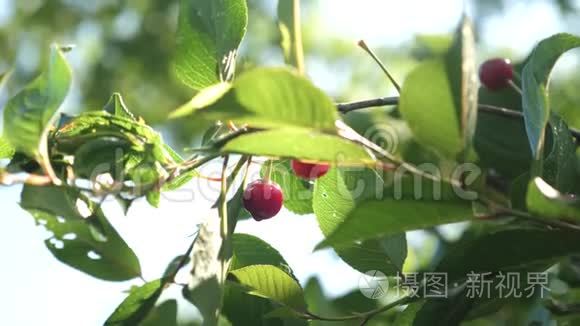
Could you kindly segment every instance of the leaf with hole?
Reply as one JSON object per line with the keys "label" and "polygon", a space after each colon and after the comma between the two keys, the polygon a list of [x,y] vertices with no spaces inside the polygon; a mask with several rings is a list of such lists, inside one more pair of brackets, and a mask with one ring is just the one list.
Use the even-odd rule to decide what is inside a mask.
{"label": "leaf with hole", "polygon": [[21,195],[21,207],[31,213],[37,222],[51,232],[52,236],[45,241],[46,246],[57,259],[70,266],[100,279],[112,281],[122,281],[131,279],[141,275],[141,269],[138,258],[108,221],[99,207],[90,202],[77,191],[70,188],[58,187],[39,187],[25,186]]}

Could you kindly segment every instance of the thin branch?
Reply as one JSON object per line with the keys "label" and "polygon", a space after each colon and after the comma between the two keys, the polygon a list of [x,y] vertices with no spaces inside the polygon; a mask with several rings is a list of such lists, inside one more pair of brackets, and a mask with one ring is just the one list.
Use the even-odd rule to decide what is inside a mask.
{"label": "thin branch", "polygon": [[394,301],[382,307],[363,313],[344,316],[334,317],[330,317],[320,316],[310,312],[306,312],[304,315],[304,318],[312,320],[329,321],[342,321],[357,320],[361,320],[361,325],[365,325],[368,321],[374,317],[379,314],[387,311],[398,306],[407,304],[412,302],[418,299],[417,297],[405,296]]}
{"label": "thin branch", "polygon": [[399,84],[394,78],[391,74],[386,67],[378,57],[367,45],[364,41],[365,40],[360,40],[358,43],[359,47],[360,47],[371,56],[371,57],[379,66],[397,90],[397,91],[400,95],[401,89],[401,88]]}
{"label": "thin branch", "polygon": [[380,98],[365,100],[355,102],[345,103],[339,103],[336,105],[338,110],[342,113],[347,113],[351,111],[359,110],[360,109],[373,107],[388,106],[397,105],[399,101],[399,97],[383,97]]}
{"label": "thin branch", "polygon": [[[336,104],[338,111],[342,113],[348,113],[352,111],[374,107],[389,106],[397,105],[399,102],[399,97],[383,97],[379,98]],[[478,109],[479,111],[515,119],[523,119],[524,117],[522,112],[496,106],[485,104],[479,104]],[[570,132],[575,139],[580,142],[580,130],[572,128],[569,128]]]}

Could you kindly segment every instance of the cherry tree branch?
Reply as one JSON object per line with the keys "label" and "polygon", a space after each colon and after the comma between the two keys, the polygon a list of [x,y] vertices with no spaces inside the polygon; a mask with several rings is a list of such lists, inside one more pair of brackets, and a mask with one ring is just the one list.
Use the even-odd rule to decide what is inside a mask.
{"label": "cherry tree branch", "polygon": [[[374,107],[398,105],[399,101],[399,97],[382,97],[379,98],[336,104],[338,111],[345,114],[354,111]],[[524,117],[522,112],[496,106],[485,104],[479,104],[477,109],[481,112],[484,112],[513,119],[523,119]],[[580,130],[569,128],[570,132],[575,139],[580,142]]]}

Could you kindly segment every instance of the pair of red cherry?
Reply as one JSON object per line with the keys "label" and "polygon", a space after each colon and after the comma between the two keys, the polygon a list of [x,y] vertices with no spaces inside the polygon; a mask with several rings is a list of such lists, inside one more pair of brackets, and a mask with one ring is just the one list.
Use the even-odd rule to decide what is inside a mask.
{"label": "pair of red cherry", "polygon": [[[268,219],[276,215],[281,209],[283,202],[283,193],[279,185],[274,182],[260,179],[249,184],[244,192],[243,199],[244,206],[251,214],[253,218],[257,221]],[[291,167],[295,174],[299,177],[306,180],[313,180],[322,176],[328,172],[329,168],[329,164],[312,164],[296,160],[292,160]]]}

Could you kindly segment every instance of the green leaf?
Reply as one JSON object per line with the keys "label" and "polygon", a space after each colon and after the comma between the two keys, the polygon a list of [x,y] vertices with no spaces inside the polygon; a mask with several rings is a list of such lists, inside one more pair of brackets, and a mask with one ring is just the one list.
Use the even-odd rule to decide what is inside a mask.
{"label": "green leaf", "polygon": [[235,277],[239,283],[249,288],[249,294],[269,299],[294,309],[301,312],[306,311],[306,305],[302,289],[297,281],[291,276],[282,270],[272,265],[254,265],[241,268],[231,272]]}
{"label": "green leaf", "polygon": [[[283,161],[278,161],[273,163],[273,167],[271,173],[271,180],[278,184],[282,189],[284,196],[284,206],[290,211],[297,214],[302,215],[313,213],[312,202],[313,193],[312,192],[312,184],[308,181],[298,178],[293,172],[288,159]],[[263,164],[261,171],[261,176],[264,177],[270,162],[267,162]]]}
{"label": "green leaf", "polygon": [[445,59],[446,59],[447,71],[453,97],[455,109],[460,122],[459,127],[461,132],[463,144],[463,153],[461,153],[460,161],[466,160],[472,145],[472,141],[475,133],[476,127],[478,107],[478,85],[477,70],[475,54],[475,43],[472,22],[468,17],[464,15],[456,33],[454,43],[447,53]]}
{"label": "green leaf", "polygon": [[417,314],[422,308],[426,302],[423,300],[411,303],[410,303],[402,312],[398,314],[395,320],[394,325],[403,326],[414,326],[414,321]]}
{"label": "green leaf", "polygon": [[407,121],[418,141],[426,146],[434,148],[439,152],[449,158],[454,158],[464,150],[460,116],[457,115],[451,85],[447,75],[445,62],[441,59],[434,59],[422,63],[408,74],[402,88],[399,105],[399,109],[403,118]]}
{"label": "green leaf", "polygon": [[44,155],[40,149],[43,139],[43,134],[48,127],[55,114],[67,95],[71,82],[71,71],[63,53],[57,45],[52,45],[47,68],[41,75],[19,93],[8,101],[4,109],[4,137],[14,146],[17,151],[33,156]]}
{"label": "green leaf", "polygon": [[[384,183],[375,171],[367,169],[362,170],[358,169],[341,171],[337,169],[332,169],[323,177],[317,180],[314,190],[313,208],[320,227],[325,236],[331,235],[345,220],[350,212],[361,202],[376,195],[377,187],[382,188]],[[373,239],[360,243],[352,242],[332,247],[342,259],[348,264],[359,271],[364,273],[370,270],[378,270],[388,275],[395,275],[402,270],[402,266],[407,254],[406,238],[404,233],[381,239]]]}
{"label": "green leaf", "polygon": [[124,281],[140,276],[141,270],[138,258],[107,220],[100,208],[91,203],[77,191],[70,188],[56,187],[40,187],[24,186],[21,197],[21,207],[31,213],[38,223],[45,226],[53,235],[45,241],[46,246],[57,259],[70,266],[98,278],[111,281]]}
{"label": "green leaf", "polygon": [[556,115],[551,115],[546,148],[545,159],[543,166],[542,176],[547,182],[560,191],[567,193],[572,192],[575,186],[575,179],[577,175],[575,166],[576,158],[575,153],[576,149],[576,145],[568,127],[564,121]]}
{"label": "green leaf", "polygon": [[124,102],[122,96],[118,93],[114,93],[111,97],[108,103],[105,106],[103,110],[113,115],[137,121],[136,117],[129,111]]}
{"label": "green leaf", "polygon": [[481,164],[485,167],[496,169],[499,172],[507,177],[514,178],[524,173],[529,170],[532,156],[528,143],[524,122],[520,119],[507,119],[485,111],[478,113],[477,130],[474,142],[474,146],[480,159]]}
{"label": "green leaf", "polygon": [[278,305],[267,299],[248,294],[246,293],[247,289],[236,283],[229,281],[226,284],[223,305],[223,315],[227,317],[234,325],[278,326],[286,325],[283,320],[276,318],[265,318],[269,313],[274,311]]}
{"label": "green leaf", "polygon": [[147,283],[139,287],[132,289],[128,297],[118,306],[110,317],[106,320],[105,325],[136,325],[146,318],[150,311],[154,308],[155,304],[162,292],[163,281],[159,279]]}
{"label": "green leaf", "polygon": [[6,138],[2,137],[0,137],[0,159],[10,159],[14,156],[15,151],[11,144],[10,144]]}
{"label": "green leaf", "polygon": [[463,161],[467,159],[475,129],[477,118],[477,81],[473,29],[469,19],[464,17],[457,31],[454,43],[444,57],[430,60],[421,64],[407,76],[401,92],[399,107],[402,116],[407,121],[418,141],[426,146],[434,148],[446,157]]}
{"label": "green leaf", "polygon": [[557,231],[526,228],[528,229],[501,229],[490,232],[465,243],[461,243],[450,250],[437,267],[437,271],[447,273],[449,284],[455,281],[466,279],[470,272],[480,273],[506,271],[519,271],[532,268],[538,265],[546,267],[555,262],[561,257],[580,252],[580,246],[577,233],[568,231]]}
{"label": "green leaf", "polygon": [[247,154],[259,156],[282,157],[292,158],[315,161],[330,162],[338,164],[354,164],[375,163],[374,159],[363,147],[343,138],[337,136],[320,133],[306,129],[292,128],[281,129],[256,132],[238,137],[229,142],[222,148],[222,152],[227,153],[234,153]]}
{"label": "green leaf", "polygon": [[332,100],[305,78],[290,70],[281,68],[258,68],[247,72],[238,77],[231,88],[226,85],[216,85],[207,90],[203,91],[190,102],[173,113],[172,117],[181,117],[193,114],[197,117],[202,117],[210,121],[221,120],[226,121],[230,120],[239,123],[261,128],[273,128],[293,126],[307,128],[336,133],[335,122],[338,118],[338,114]]}
{"label": "green leaf", "polygon": [[303,74],[304,70],[304,58],[301,29],[300,22],[300,0],[278,0],[278,25],[281,36],[281,45],[286,63],[294,67]]}
{"label": "green leaf", "polygon": [[[358,202],[353,206],[350,200],[343,203],[325,203],[319,199],[327,197],[338,191],[335,187],[336,183],[323,187],[324,183],[320,182],[323,178],[331,178],[333,174],[329,173],[318,181],[315,191],[314,208],[316,213],[322,209],[338,212],[339,205],[346,205],[342,207],[344,219],[327,237],[325,241],[318,245],[317,249],[329,246],[338,246],[350,244],[359,241],[397,234],[408,231],[463,221],[471,219],[473,214],[471,201],[458,198],[451,186],[444,181],[435,182],[413,175],[388,175],[389,183],[374,185],[361,191],[370,191],[375,197]],[[339,189],[338,193],[344,197],[344,192]],[[366,182],[360,182],[362,187]]]}
{"label": "green leaf", "polygon": [[245,0],[180,0],[176,55],[174,61],[174,70],[178,78],[186,85],[194,89],[198,90],[219,82],[231,80],[235,72],[235,62],[239,45],[245,35],[248,18],[248,8]]}
{"label": "green leaf", "polygon": [[290,267],[277,250],[264,241],[252,235],[236,233],[232,235],[233,255],[229,268],[230,272],[252,265],[271,265],[279,268],[296,279]]}
{"label": "green leaf", "polygon": [[99,174],[109,173],[115,181],[122,182],[123,180],[125,166],[124,162],[125,154],[130,148],[131,144],[127,141],[123,139],[114,137],[103,137],[92,139],[81,145],[75,153],[74,166],[75,173],[78,177],[85,178],[92,180]]}
{"label": "green leaf", "polygon": [[146,318],[141,325],[144,326],[156,326],[160,325],[167,326],[178,326],[177,316],[178,308],[177,301],[172,299],[173,300],[168,300],[160,304],[152,310]]}
{"label": "green leaf", "polygon": [[570,196],[562,194],[557,190],[540,178],[536,178],[529,184],[526,199],[527,207],[529,211],[542,217],[552,219],[566,219],[580,221],[580,201],[574,196]]}
{"label": "green leaf", "polygon": [[548,99],[548,87],[550,74],[552,69],[561,55],[570,50],[580,46],[580,38],[569,34],[556,34],[540,42],[534,49],[528,62],[524,68],[522,75],[523,109],[526,128],[530,146],[535,160],[541,160],[544,146],[545,131],[550,117],[550,107]]}

